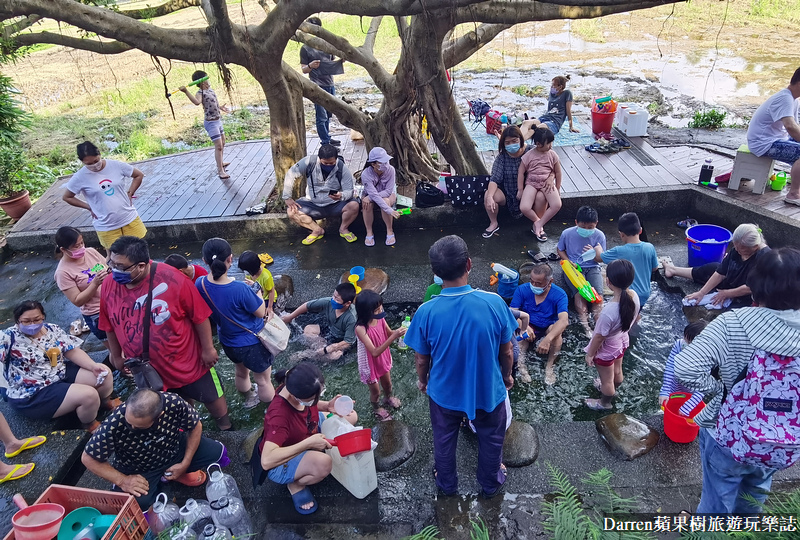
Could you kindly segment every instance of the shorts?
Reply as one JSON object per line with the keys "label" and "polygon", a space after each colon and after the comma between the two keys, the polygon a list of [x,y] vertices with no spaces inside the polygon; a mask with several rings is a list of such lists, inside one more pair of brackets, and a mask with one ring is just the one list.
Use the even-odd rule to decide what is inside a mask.
{"label": "shorts", "polygon": [[559,131],[559,127],[551,120],[541,120],[541,117],[540,120],[545,126],[547,126],[554,135],[558,133]]}
{"label": "shorts", "polygon": [[791,165],[800,159],[800,142],[791,139],[772,142],[772,145],[762,157],[768,157]]}
{"label": "shorts", "polygon": [[187,400],[192,400],[207,404],[212,402],[219,398],[224,396],[224,389],[222,383],[217,374],[216,370],[213,367],[197,380],[182,387],[178,388],[167,389],[167,391],[173,392]]}
{"label": "shorts", "polygon": [[352,202],[359,202],[355,199],[351,199],[347,201],[342,200],[330,205],[320,206],[310,201],[301,199],[296,201],[304,215],[305,214],[315,220],[341,216],[346,205]]}
{"label": "shorts", "polygon": [[[285,485],[294,482],[297,469],[302,459],[307,451],[304,451],[285,463],[271,469],[267,472],[267,476],[273,483]],[[319,425],[321,426],[325,418],[324,414],[320,412],[319,415]]]}
{"label": "shorts", "polygon": [[204,127],[211,140],[215,141],[220,138],[224,135],[224,130],[223,125],[221,120],[204,120]]}
{"label": "shorts", "polygon": [[83,319],[93,335],[100,341],[105,341],[108,339],[105,331],[99,329],[98,325],[99,313],[91,315],[83,315]]}
{"label": "shorts", "polygon": [[18,399],[8,398],[9,405],[17,412],[28,418],[39,420],[52,420],[55,414],[63,402],[71,384],[75,383],[75,379],[81,368],[68,360],[65,364],[66,369],[64,378],[58,382],[45,387],[38,391],[29,398]]}
{"label": "shorts", "polygon": [[610,367],[614,365],[617,360],[621,360],[624,356],[626,348],[619,356],[613,359],[609,360],[605,360],[595,357],[593,361],[596,366]]}
{"label": "shorts", "polygon": [[535,339],[536,340],[543,338],[547,333],[551,325],[547,327],[541,327],[533,325],[529,325],[533,330],[534,331]]}
{"label": "shorts", "polygon": [[133,221],[117,229],[106,231],[95,231],[102,246],[108,250],[115,240],[122,236],[134,236],[143,239],[147,232],[147,230],[140,217],[137,216]]}
{"label": "shorts", "polygon": [[273,354],[260,343],[242,347],[230,347],[223,344],[223,350],[231,361],[236,364],[243,364],[246,368],[255,373],[262,373],[271,367],[274,359]]}
{"label": "shorts", "polygon": [[[582,267],[582,272],[585,278],[600,296],[601,295],[604,287],[601,269],[599,265],[586,268]],[[570,298],[573,298],[578,292],[577,288],[565,277],[566,289]]]}

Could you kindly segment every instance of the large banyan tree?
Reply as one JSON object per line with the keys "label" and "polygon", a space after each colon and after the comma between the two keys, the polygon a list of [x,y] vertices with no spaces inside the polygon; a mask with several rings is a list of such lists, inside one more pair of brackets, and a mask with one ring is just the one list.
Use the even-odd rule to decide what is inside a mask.
{"label": "large banyan tree", "polygon": [[[258,81],[266,96],[270,114],[270,138],[278,190],[282,189],[283,175],[306,151],[303,97],[332,111],[341,123],[363,134],[368,147],[380,145],[397,158],[400,177],[406,181],[435,178],[438,174],[420,130],[420,118],[425,115],[430,133],[443,157],[460,174],[480,174],[486,172],[458,111],[446,73],[512,25],[531,21],[590,18],[667,4],[680,0],[546,0],[324,0],[258,0],[266,15],[260,24],[236,24],[230,19],[226,0],[167,0],[159,5],[133,9],[112,0],[0,0],[3,54],[9,55],[19,48],[44,42],[104,54],[118,54],[135,48],[155,57],[199,63],[216,63],[226,87],[231,85],[229,65],[241,65]],[[320,89],[293,67],[281,61],[287,42],[294,39],[364,67],[384,98],[378,113],[368,113]],[[320,27],[303,22],[324,5],[324,11],[370,18],[370,28],[362,44],[355,44]],[[396,24],[402,45],[396,66],[382,66],[373,53],[377,28],[382,24]],[[205,15],[205,26],[182,29],[164,29],[151,22],[154,18],[184,9],[200,7]],[[45,18],[74,26],[82,31],[81,37],[37,30],[37,23]],[[472,23],[472,30],[457,38],[453,37],[457,24]]]}

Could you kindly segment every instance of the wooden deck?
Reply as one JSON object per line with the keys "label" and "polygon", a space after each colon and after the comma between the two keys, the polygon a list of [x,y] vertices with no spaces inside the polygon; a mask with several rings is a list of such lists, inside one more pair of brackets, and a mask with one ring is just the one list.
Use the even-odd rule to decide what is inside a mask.
{"label": "wooden deck", "polygon": [[[268,139],[228,144],[224,158],[232,163],[229,168],[231,179],[221,180],[216,175],[212,148],[170,155],[135,163],[145,174],[145,180],[134,202],[143,220],[149,224],[190,220],[210,221],[244,215],[246,208],[264,199],[274,189],[275,179]],[[554,148],[561,159],[564,174],[562,188],[565,194],[595,192],[620,189],[631,190],[694,184],[704,159],[712,158],[716,175],[732,170],[733,160],[701,149],[682,146],[656,149],[644,138],[631,138],[632,148],[613,154],[593,154],[578,146]],[[89,212],[68,205],[61,200],[66,177],[56,182],[14,227],[11,234],[53,231],[62,226],[91,227]],[[769,190],[763,195],[752,195],[746,182],[743,191],[732,192],[721,187],[720,191],[786,217],[800,220],[800,208],[783,203],[781,193]],[[342,136],[343,142],[341,153],[353,171],[363,167],[368,153],[362,140],[356,142]],[[315,153],[319,146],[319,138],[308,136],[308,152]],[[496,152],[483,152],[482,157],[490,170]],[[413,196],[413,186],[399,190]]]}

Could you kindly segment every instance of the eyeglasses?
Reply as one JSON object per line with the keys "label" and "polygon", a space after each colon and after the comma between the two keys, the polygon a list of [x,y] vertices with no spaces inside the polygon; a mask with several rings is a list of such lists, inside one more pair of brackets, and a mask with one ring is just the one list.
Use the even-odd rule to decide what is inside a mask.
{"label": "eyeglasses", "polygon": [[18,320],[19,324],[28,325],[32,325],[39,324],[44,322],[44,317],[37,317],[39,318],[31,319],[22,319]]}
{"label": "eyeglasses", "polygon": [[141,263],[134,263],[126,267],[122,267],[118,264],[114,263],[109,259],[107,262],[107,264],[110,268],[115,269],[119,271],[127,271],[133,267],[136,266]]}

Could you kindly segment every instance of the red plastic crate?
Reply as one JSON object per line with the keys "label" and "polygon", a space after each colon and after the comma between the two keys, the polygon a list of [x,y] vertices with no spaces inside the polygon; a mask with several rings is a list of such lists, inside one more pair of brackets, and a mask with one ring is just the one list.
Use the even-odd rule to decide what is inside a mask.
{"label": "red plastic crate", "polygon": [[[88,506],[95,508],[103,514],[117,514],[116,519],[101,540],[142,540],[147,536],[152,537],[148,525],[141,509],[133,496],[126,493],[106,491],[53,484],[48,487],[34,503],[54,503],[62,505],[68,514],[75,509]],[[11,531],[3,540],[15,540],[13,527]]]}

